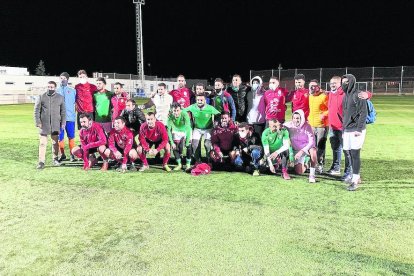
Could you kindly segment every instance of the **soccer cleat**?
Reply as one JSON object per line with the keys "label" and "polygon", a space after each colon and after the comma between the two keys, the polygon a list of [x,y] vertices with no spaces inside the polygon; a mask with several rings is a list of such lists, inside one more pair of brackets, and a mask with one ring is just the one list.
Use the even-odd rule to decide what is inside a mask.
{"label": "soccer cleat", "polygon": [[40,170],[45,168],[45,166],[44,162],[39,162],[36,168],[36,169]]}
{"label": "soccer cleat", "polygon": [[179,164],[172,170],[176,171],[180,171],[182,168],[182,164]]}
{"label": "soccer cleat", "polygon": [[60,162],[61,162],[67,159],[66,154],[65,156],[64,152],[58,160]]}
{"label": "soccer cleat", "polygon": [[330,175],[340,175],[340,169],[338,168],[334,168],[334,167],[332,168],[326,172]]}
{"label": "soccer cleat", "polygon": [[71,154],[70,157],[70,162],[73,162],[77,161],[77,160],[73,154]]}
{"label": "soccer cleat", "polygon": [[255,169],[253,172],[253,176],[260,176],[260,173],[258,169]]}
{"label": "soccer cleat", "polygon": [[57,158],[53,160],[53,166],[61,166],[61,164]]}
{"label": "soccer cleat", "polygon": [[108,169],[108,165],[109,165],[107,161],[104,161],[102,167],[101,166],[101,171],[107,171]]}
{"label": "soccer cleat", "polygon": [[164,171],[170,172],[171,170],[171,169],[168,165],[169,164],[167,164],[162,167],[166,170]]}
{"label": "soccer cleat", "polygon": [[284,180],[290,180],[291,178],[286,169],[284,171],[282,168],[282,176]]}
{"label": "soccer cleat", "polygon": [[147,165],[143,165],[139,170],[139,172],[144,172],[144,171],[149,169],[149,166]]}
{"label": "soccer cleat", "polygon": [[314,175],[309,175],[309,183],[316,183],[316,179]]}

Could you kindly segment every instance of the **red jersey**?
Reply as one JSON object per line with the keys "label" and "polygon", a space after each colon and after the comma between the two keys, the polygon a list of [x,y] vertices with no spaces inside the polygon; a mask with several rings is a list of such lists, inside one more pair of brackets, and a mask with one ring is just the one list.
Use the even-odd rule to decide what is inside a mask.
{"label": "red jersey", "polygon": [[211,138],[211,142],[215,151],[218,153],[222,151],[231,151],[233,148],[235,139],[235,135],[238,131],[238,129],[231,121],[226,129],[219,126],[213,129],[213,132]]}
{"label": "red jersey", "polygon": [[79,134],[80,138],[81,146],[84,151],[86,151],[92,148],[97,148],[102,145],[106,145],[107,141],[107,140],[106,136],[102,127],[99,123],[93,122],[90,128],[86,129],[82,128]]}
{"label": "red jersey", "polygon": [[[303,110],[305,115],[305,119],[307,120],[309,113],[309,90],[304,88],[303,88],[290,92],[290,96],[292,103],[292,113],[298,109],[302,109]],[[290,98],[289,100],[287,99],[286,101],[290,101]]]}
{"label": "red jersey", "polygon": [[155,127],[153,128],[149,128],[148,124],[146,122],[142,124],[140,128],[139,139],[141,145],[145,151],[149,151],[149,145],[147,141],[147,140],[153,143],[160,143],[158,147],[157,146],[157,151],[159,151],[165,147],[168,142],[168,134],[164,124],[160,121],[156,121],[155,123]]}
{"label": "red jersey", "polygon": [[180,104],[182,108],[185,108],[189,106],[190,104],[190,100],[193,93],[192,91],[185,87],[181,88],[175,89],[169,92],[169,93],[173,98],[173,102],[176,102]]}
{"label": "red jersey", "polygon": [[116,117],[120,116],[122,111],[125,109],[127,100],[129,99],[129,97],[128,93],[124,92],[122,92],[119,96],[115,95],[111,98],[112,112],[112,122],[114,121]]}
{"label": "red jersey", "polygon": [[118,148],[123,150],[123,159],[122,164],[126,164],[128,160],[128,155],[130,151],[134,145],[134,136],[131,130],[130,130],[126,127],[119,131],[112,129],[109,135],[108,144],[110,150],[114,153],[119,152]]}
{"label": "red jersey", "polygon": [[267,90],[264,94],[265,111],[266,115],[266,120],[275,119],[282,123],[285,121],[285,115],[286,111],[285,98],[288,92],[285,88],[278,87],[276,90]]}
{"label": "red jersey", "polygon": [[95,85],[89,83],[81,84],[80,83],[75,86],[76,92],[76,109],[78,113],[90,113],[94,112],[93,95],[97,88]]}

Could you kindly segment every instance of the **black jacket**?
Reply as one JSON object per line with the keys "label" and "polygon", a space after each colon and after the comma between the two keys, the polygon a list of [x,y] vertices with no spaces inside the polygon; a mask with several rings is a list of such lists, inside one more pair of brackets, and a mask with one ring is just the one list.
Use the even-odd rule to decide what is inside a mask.
{"label": "black jacket", "polygon": [[251,88],[242,84],[241,84],[238,91],[234,91],[232,87],[231,86],[226,89],[226,90],[232,97],[234,101],[236,110],[236,121],[239,122],[244,122],[246,121],[247,111],[247,96],[246,98],[247,93],[250,89]]}
{"label": "black jacket", "polygon": [[133,130],[134,134],[138,134],[141,124],[145,122],[146,121],[144,113],[137,107],[135,107],[132,111],[128,111],[125,109],[122,111],[121,116],[124,117],[124,118],[126,122],[126,126],[132,130]]}
{"label": "black jacket", "polygon": [[349,81],[348,89],[344,90],[345,94],[342,104],[343,108],[343,128],[344,132],[351,132],[356,131],[360,132],[366,128],[367,108],[367,104],[366,100],[358,98],[359,91],[356,86],[356,81],[355,77],[351,74],[343,75],[343,78],[347,78]]}

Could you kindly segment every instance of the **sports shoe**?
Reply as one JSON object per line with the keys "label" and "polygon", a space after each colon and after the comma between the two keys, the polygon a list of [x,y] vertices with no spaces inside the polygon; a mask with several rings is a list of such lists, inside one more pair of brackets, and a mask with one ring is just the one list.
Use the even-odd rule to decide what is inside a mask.
{"label": "sports shoe", "polygon": [[170,172],[171,170],[171,169],[168,165],[169,164],[167,164],[162,167],[166,170],[164,171]]}
{"label": "sports shoe", "polygon": [[102,167],[101,166],[101,171],[107,171],[108,169],[108,165],[109,165],[107,161],[104,161]]}
{"label": "sports shoe", "polygon": [[149,169],[149,166],[143,165],[139,170],[139,172],[144,172],[144,171]]}
{"label": "sports shoe", "polygon": [[309,175],[309,183],[316,183],[316,179],[315,176],[311,175]]}
{"label": "sports shoe", "polygon": [[347,188],[348,191],[355,191],[359,188],[360,180],[360,179],[355,183],[352,182]]}
{"label": "sports shoe", "polygon": [[39,162],[36,168],[36,169],[40,170],[45,168],[45,166],[44,162]]}
{"label": "sports shoe", "polygon": [[344,181],[346,183],[351,184],[352,180],[352,174],[350,173],[346,173],[341,177],[341,181]]}
{"label": "sports shoe", "polygon": [[57,158],[53,160],[53,165],[56,166],[61,166],[61,164]]}
{"label": "sports shoe", "polygon": [[77,161],[77,160],[73,154],[71,154],[70,157],[70,162],[73,162]]}
{"label": "sports shoe", "polygon": [[132,162],[129,168],[130,171],[137,171],[137,169],[134,163]]}
{"label": "sports shoe", "polygon": [[66,154],[65,156],[64,152],[58,160],[60,162],[61,162],[67,159]]}
{"label": "sports shoe", "polygon": [[340,175],[340,169],[338,168],[333,167],[326,172],[330,175]]}
{"label": "sports shoe", "polygon": [[180,171],[182,168],[182,164],[181,163],[179,164],[172,170],[176,171]]}
{"label": "sports shoe", "polygon": [[290,180],[291,178],[286,169],[282,169],[282,176],[284,180]]}
{"label": "sports shoe", "polygon": [[316,170],[316,171],[318,174],[322,174],[323,172],[323,165],[317,165]]}
{"label": "sports shoe", "polygon": [[253,176],[260,176],[260,173],[258,169],[255,169],[253,172]]}

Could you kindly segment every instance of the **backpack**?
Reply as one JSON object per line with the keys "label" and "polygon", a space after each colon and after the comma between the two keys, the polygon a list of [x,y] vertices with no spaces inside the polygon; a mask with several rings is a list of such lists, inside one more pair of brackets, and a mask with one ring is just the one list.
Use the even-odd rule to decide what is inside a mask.
{"label": "backpack", "polygon": [[375,122],[377,113],[372,102],[369,99],[365,102],[367,102],[367,113],[366,124],[373,124]]}

